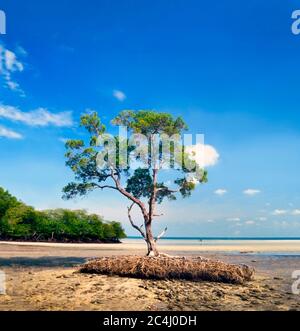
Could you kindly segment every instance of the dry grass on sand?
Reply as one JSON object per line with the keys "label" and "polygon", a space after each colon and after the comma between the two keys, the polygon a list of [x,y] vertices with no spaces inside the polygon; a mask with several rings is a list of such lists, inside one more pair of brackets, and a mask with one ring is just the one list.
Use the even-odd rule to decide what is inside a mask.
{"label": "dry grass on sand", "polygon": [[176,279],[194,281],[207,281],[228,283],[237,284],[242,284],[253,279],[254,269],[244,265],[238,265],[230,264],[219,261],[199,257],[195,258],[169,257],[160,257],[122,256],[116,256],[114,257],[104,257],[92,260],[86,263],[79,268],[79,272],[84,273],[110,275],[114,275],[144,279],[155,279],[159,280]]}

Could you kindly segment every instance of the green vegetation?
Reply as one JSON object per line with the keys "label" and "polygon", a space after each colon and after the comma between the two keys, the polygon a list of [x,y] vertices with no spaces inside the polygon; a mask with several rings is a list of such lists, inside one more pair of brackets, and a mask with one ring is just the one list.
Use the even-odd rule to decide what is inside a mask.
{"label": "green vegetation", "polygon": [[33,208],[19,201],[8,192],[0,187],[0,240],[19,240],[42,241],[77,242],[117,242],[126,235],[119,222],[108,222],[98,215],[90,214],[83,210],[74,210],[61,209],[41,211],[37,211]]}

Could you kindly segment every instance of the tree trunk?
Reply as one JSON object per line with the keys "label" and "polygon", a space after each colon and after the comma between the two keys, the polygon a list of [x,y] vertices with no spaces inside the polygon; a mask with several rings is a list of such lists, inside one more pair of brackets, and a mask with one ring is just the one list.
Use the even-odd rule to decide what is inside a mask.
{"label": "tree trunk", "polygon": [[147,241],[148,251],[148,256],[158,256],[159,254],[156,246],[156,242],[153,236],[152,231],[152,223],[154,212],[156,200],[156,195],[157,191],[156,187],[157,183],[157,178],[158,170],[154,168],[153,171],[153,188],[152,193],[149,200],[149,211],[147,219],[145,217],[146,243]]}
{"label": "tree trunk", "polygon": [[148,223],[145,223],[146,234],[146,238],[145,238],[147,245],[148,249],[147,256],[154,257],[159,255],[156,245],[156,242],[153,236],[152,232],[151,223],[147,222]]}

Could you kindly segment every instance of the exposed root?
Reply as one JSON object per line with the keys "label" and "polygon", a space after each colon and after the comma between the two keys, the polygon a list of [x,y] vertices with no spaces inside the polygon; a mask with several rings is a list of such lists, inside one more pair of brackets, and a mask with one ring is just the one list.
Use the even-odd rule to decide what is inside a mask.
{"label": "exposed root", "polygon": [[180,258],[184,259],[186,257],[174,256],[176,255],[171,255],[164,253],[160,253],[158,257],[162,257],[173,258]]}
{"label": "exposed root", "polygon": [[215,260],[198,257],[199,258],[174,257],[162,256],[162,254],[158,257],[125,256],[107,257],[99,258],[90,261],[80,267],[79,272],[86,273],[92,273],[130,277],[146,279],[183,279],[193,281],[208,281],[230,283],[241,284],[252,279],[255,270],[245,265],[234,265]]}

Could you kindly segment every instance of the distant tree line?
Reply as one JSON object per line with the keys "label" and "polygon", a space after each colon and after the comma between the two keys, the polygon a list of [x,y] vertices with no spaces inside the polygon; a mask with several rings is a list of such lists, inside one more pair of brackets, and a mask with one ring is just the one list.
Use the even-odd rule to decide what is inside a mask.
{"label": "distant tree line", "polygon": [[83,210],[73,210],[61,209],[38,211],[31,207],[26,205],[13,196],[7,191],[0,187],[0,240],[15,240],[38,241],[75,242],[117,242],[122,238],[126,237],[123,229],[120,223],[113,221],[109,222],[104,220],[101,216],[94,214],[89,214]]}

